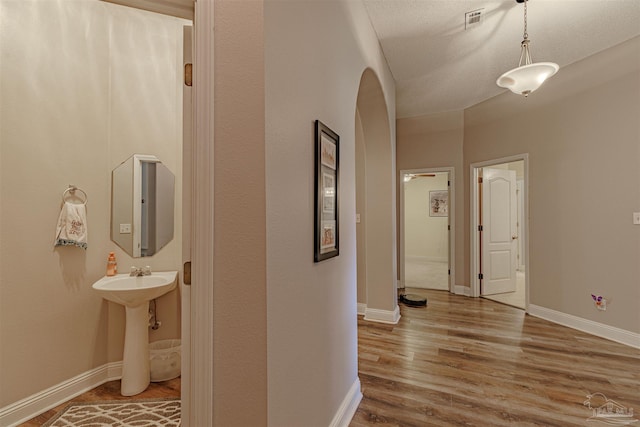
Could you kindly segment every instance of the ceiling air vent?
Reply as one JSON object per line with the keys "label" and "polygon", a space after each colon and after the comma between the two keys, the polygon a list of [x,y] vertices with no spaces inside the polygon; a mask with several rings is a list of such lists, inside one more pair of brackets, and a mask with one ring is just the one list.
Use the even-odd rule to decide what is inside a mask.
{"label": "ceiling air vent", "polygon": [[483,22],[483,14],[484,9],[479,9],[465,13],[465,30],[472,28],[479,25]]}

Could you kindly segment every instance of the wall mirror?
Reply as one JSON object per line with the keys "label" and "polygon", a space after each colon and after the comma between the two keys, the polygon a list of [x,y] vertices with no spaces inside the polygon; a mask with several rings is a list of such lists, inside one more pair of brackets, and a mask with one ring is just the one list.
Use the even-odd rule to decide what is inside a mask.
{"label": "wall mirror", "polygon": [[173,174],[159,159],[152,155],[134,154],[112,171],[111,235],[111,240],[133,257],[144,257],[153,255],[172,240],[174,235],[175,183],[175,178]]}

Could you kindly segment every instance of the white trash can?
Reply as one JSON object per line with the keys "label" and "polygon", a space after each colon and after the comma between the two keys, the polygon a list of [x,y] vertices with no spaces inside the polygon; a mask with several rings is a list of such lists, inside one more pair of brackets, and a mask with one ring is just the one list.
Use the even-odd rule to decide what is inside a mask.
{"label": "white trash can", "polygon": [[165,381],[176,378],[181,375],[181,339],[167,339],[153,342],[149,344],[150,358],[150,378],[152,382],[158,382]]}

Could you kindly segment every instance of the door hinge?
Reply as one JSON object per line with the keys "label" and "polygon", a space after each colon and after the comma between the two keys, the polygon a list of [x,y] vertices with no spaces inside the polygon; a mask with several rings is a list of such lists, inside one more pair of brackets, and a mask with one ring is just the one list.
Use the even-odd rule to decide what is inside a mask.
{"label": "door hinge", "polygon": [[450,185],[450,181],[448,181],[447,184],[448,188]]}
{"label": "door hinge", "polygon": [[481,177],[478,178],[478,183],[483,183],[483,178]]}
{"label": "door hinge", "polygon": [[183,276],[183,283],[186,285],[191,285],[191,262],[189,261],[184,263]]}
{"label": "door hinge", "polygon": [[185,85],[191,87],[192,85],[192,63],[188,63],[184,65],[184,81]]}
{"label": "door hinge", "polygon": [[452,230],[451,229],[451,227],[449,224],[448,226],[448,231]]}
{"label": "door hinge", "polygon": [[483,280],[483,275],[481,272],[478,276],[478,279]]}
{"label": "door hinge", "polygon": [[448,275],[451,275],[451,271],[450,268],[448,271]]}
{"label": "door hinge", "polygon": [[481,225],[478,226],[478,231],[483,231],[483,226]]}

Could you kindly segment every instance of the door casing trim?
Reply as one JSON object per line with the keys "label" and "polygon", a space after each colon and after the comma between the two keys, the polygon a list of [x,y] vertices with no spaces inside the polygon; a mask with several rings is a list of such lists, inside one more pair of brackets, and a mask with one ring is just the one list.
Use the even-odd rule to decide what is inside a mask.
{"label": "door casing trim", "polygon": [[399,216],[400,227],[399,234],[399,238],[400,282],[399,286],[405,287],[405,267],[404,232],[405,228],[404,215],[404,207],[405,199],[403,178],[405,174],[430,173],[448,173],[449,187],[449,205],[448,222],[450,226],[448,259],[450,272],[448,289],[450,293],[455,293],[455,222],[455,167],[441,167],[439,168],[427,168],[400,170],[398,180],[401,186],[399,190],[400,195]]}
{"label": "door casing trim", "polygon": [[528,313],[529,307],[530,284],[529,281],[530,276],[529,241],[529,154],[527,153],[516,155],[470,164],[470,242],[470,275],[471,297],[480,297],[480,281],[478,277],[480,271],[479,254],[478,245],[480,244],[478,230],[479,223],[478,219],[479,205],[478,183],[479,170],[485,167],[493,166],[518,161],[524,161],[524,177],[523,188],[525,193],[524,202],[524,207],[525,225],[524,229],[525,249],[525,263],[527,271],[525,275],[525,312]]}
{"label": "door casing trim", "polygon": [[214,113],[214,0],[196,0],[195,5],[194,34],[195,53],[193,70],[194,116],[195,121],[192,158],[192,249],[191,328],[191,406],[189,424],[182,421],[182,426],[213,426],[213,355],[214,347],[212,338],[214,330],[212,309],[214,298],[213,292],[214,276],[213,268],[214,250],[214,205],[213,201],[214,179],[213,173]]}

